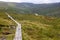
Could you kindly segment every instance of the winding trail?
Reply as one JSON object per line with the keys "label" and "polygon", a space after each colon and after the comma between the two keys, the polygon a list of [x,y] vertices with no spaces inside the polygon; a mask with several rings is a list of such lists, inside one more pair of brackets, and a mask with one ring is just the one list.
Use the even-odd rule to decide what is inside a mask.
{"label": "winding trail", "polygon": [[7,16],[17,24],[16,33],[15,34],[15,38],[12,40],[22,40],[22,35],[21,28],[21,24],[15,20],[7,13],[6,14]]}

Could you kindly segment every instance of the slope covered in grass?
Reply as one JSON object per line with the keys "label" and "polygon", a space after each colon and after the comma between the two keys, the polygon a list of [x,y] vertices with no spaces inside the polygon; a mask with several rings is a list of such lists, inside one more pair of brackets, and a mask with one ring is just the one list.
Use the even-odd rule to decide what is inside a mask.
{"label": "slope covered in grass", "polygon": [[11,16],[16,20],[22,24],[22,36],[23,40],[60,40],[60,18],[55,17],[51,17],[38,15],[38,16],[31,14],[14,14],[10,13]]}
{"label": "slope covered in grass", "polygon": [[15,23],[10,19],[8,17],[5,13],[6,12],[0,12],[0,40],[2,37],[6,37],[7,40],[11,40],[10,39],[12,40],[13,38],[13,34],[14,36],[15,29],[14,29],[11,28],[13,24],[15,27]]}
{"label": "slope covered in grass", "polygon": [[[21,14],[13,13],[15,14],[9,13],[13,18],[22,24],[22,39],[25,40],[60,40],[60,18],[55,17],[51,17],[39,15],[37,16],[33,14]],[[11,34],[7,35],[5,35],[7,40],[13,40],[15,33],[14,34],[15,30],[16,29],[9,28],[9,25],[11,25],[15,23],[10,19],[7,17],[5,13],[0,13],[0,37],[4,35],[2,34],[7,32],[10,33],[11,31]],[[4,26],[1,26],[2,25]],[[8,27],[7,28],[7,26],[8,26]],[[13,30],[13,31],[12,32],[12,30]]]}
{"label": "slope covered in grass", "polygon": [[50,16],[60,17],[60,2],[56,3],[52,3],[44,4],[39,4],[27,3],[20,3],[8,2],[0,2],[0,11],[5,11],[6,8],[7,10],[7,12],[12,13],[20,13],[27,14],[25,13],[30,14],[35,14],[36,13],[41,15]]}
{"label": "slope covered in grass", "polygon": [[[4,2],[0,2],[0,38],[3,36],[5,36],[7,40],[13,40],[15,34],[15,30],[17,30],[13,28],[17,25],[9,18],[8,17],[5,13],[6,12],[7,12],[16,20],[20,23],[22,24],[22,39],[25,40],[60,40],[60,18],[56,18],[59,17],[60,17],[60,3],[44,4],[39,4],[25,3],[12,3],[6,2],[8,3]],[[35,14],[37,13],[37,14],[41,14],[37,16]],[[44,16],[43,17],[43,15],[44,15]],[[7,33],[8,33],[8,34],[7,35]]]}

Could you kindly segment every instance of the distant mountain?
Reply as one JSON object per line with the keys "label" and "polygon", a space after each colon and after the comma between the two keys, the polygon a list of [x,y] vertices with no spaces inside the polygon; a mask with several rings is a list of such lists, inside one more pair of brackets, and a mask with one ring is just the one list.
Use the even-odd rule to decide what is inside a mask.
{"label": "distant mountain", "polygon": [[29,14],[34,13],[32,14],[36,13],[42,15],[55,16],[56,16],[60,15],[60,3],[55,3],[43,4],[39,4],[27,3],[19,3],[7,2],[0,2],[0,7],[4,8],[2,7],[7,8],[8,8],[8,12],[12,12],[12,11],[16,13],[18,12],[19,13],[31,13]]}

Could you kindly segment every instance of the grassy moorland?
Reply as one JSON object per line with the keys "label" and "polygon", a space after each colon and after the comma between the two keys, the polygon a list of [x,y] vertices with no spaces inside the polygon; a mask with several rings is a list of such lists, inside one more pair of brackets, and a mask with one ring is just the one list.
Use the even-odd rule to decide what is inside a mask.
{"label": "grassy moorland", "polygon": [[[5,36],[7,40],[13,40],[14,38],[16,28],[13,28],[17,26],[16,25],[9,17],[8,19],[8,16],[4,13],[7,12],[16,20],[20,23],[22,24],[22,39],[25,40],[60,40],[60,3],[56,3],[46,4],[40,4],[26,3],[16,3],[10,2],[12,3],[8,2],[0,2],[0,38],[4,37]],[[35,13],[40,14],[36,16],[35,14],[37,14]]]}
{"label": "grassy moorland", "polygon": [[[16,20],[22,24],[22,39],[25,40],[60,40],[60,18],[55,17],[51,17],[39,15],[37,16],[33,14],[21,14],[13,13],[15,14],[10,13],[11,16]],[[9,25],[14,25],[15,27],[15,24],[12,20],[8,18],[6,14],[3,12],[1,13],[0,14],[0,37],[5,36],[7,40],[13,40],[15,32],[15,29],[9,28],[9,26],[12,27]],[[8,34],[5,33],[10,33]],[[12,32],[12,30],[13,30],[13,31]]]}
{"label": "grassy moorland", "polygon": [[[12,39],[12,35],[14,35],[15,29],[12,30],[12,28],[10,28],[12,24],[13,25],[15,26],[15,23],[11,20],[9,19],[7,15],[3,12],[0,12],[0,38],[6,36],[4,37],[8,37],[7,40],[13,40]],[[9,38],[10,39],[8,39],[8,38]]]}
{"label": "grassy moorland", "polygon": [[22,36],[23,40],[60,40],[60,18],[55,17],[51,17],[39,15],[37,16],[33,14],[14,14],[10,13],[11,16],[16,20],[22,24]]}

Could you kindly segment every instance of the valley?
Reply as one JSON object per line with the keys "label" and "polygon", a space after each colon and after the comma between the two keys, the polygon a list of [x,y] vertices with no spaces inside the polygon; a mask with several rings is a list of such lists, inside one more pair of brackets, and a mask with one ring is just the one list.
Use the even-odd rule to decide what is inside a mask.
{"label": "valley", "polygon": [[[17,27],[16,23],[9,18],[8,17],[5,13],[8,12],[9,15],[10,15],[17,21],[21,24],[22,28],[21,28],[22,29],[22,40],[60,40],[60,3],[54,3],[54,4],[31,4],[31,3],[27,3],[25,4],[25,3],[20,3],[18,4],[18,3],[9,3],[9,5],[7,5],[8,3],[5,4],[5,3],[3,3],[4,4],[3,7],[0,7],[0,39],[1,37],[5,37],[7,40],[13,40],[15,36],[16,28]],[[13,4],[13,6],[10,5]],[[18,7],[16,5],[19,5]],[[38,14],[37,16],[35,14]],[[2,3],[0,5],[2,4]],[[36,6],[36,5],[38,5]],[[39,6],[37,7],[37,6]],[[8,9],[6,10],[6,9]],[[6,7],[7,6],[7,7]]]}

